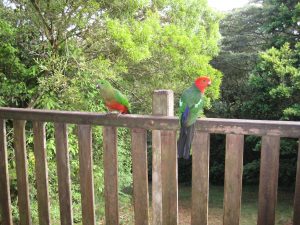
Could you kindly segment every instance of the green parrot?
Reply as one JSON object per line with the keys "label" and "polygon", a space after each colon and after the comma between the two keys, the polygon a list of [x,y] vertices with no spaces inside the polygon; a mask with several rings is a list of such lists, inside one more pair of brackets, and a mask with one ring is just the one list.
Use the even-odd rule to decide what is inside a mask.
{"label": "green parrot", "polygon": [[100,90],[100,96],[104,102],[109,111],[117,111],[123,114],[131,113],[130,112],[130,105],[128,99],[118,90],[112,87],[112,86],[108,81],[104,80],[100,80],[97,85],[96,87]]}
{"label": "green parrot", "polygon": [[183,157],[185,159],[189,159],[191,146],[194,135],[194,125],[198,117],[200,112],[203,108],[203,96],[206,88],[211,84],[211,79],[205,76],[203,76],[196,79],[192,86],[187,89],[183,92],[179,102],[180,122],[180,133],[178,141],[177,140],[178,158]]}

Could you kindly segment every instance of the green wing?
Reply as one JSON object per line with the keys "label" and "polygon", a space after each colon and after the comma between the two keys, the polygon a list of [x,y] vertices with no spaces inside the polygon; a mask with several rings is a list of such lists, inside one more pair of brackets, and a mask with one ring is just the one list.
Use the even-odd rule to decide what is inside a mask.
{"label": "green wing", "polygon": [[187,126],[189,126],[194,123],[197,119],[200,113],[203,108],[203,97],[200,91],[193,85],[193,86],[183,92],[179,104],[179,110],[181,119],[181,123],[183,123]]}
{"label": "green wing", "polygon": [[126,96],[121,93],[120,91],[115,89],[115,98],[117,102],[127,107],[129,110],[130,112],[130,105],[128,100]]}

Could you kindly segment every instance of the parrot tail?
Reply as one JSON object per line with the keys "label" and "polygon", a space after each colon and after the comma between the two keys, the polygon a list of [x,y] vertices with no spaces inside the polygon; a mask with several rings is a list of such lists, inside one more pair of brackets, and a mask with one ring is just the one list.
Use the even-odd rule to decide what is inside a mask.
{"label": "parrot tail", "polygon": [[190,155],[190,151],[192,142],[194,135],[195,128],[195,124],[190,125],[192,126],[188,126],[188,127],[183,125],[181,126],[179,138],[177,142],[178,155],[178,159],[179,158],[189,159]]}

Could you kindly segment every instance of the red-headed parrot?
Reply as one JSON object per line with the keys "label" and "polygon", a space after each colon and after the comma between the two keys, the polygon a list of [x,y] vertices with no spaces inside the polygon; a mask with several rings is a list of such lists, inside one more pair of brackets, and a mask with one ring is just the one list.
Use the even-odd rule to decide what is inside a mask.
{"label": "red-headed parrot", "polygon": [[198,117],[200,112],[203,108],[203,96],[206,88],[211,84],[211,79],[205,76],[203,76],[196,79],[192,86],[187,89],[183,92],[179,102],[180,122],[180,133],[179,138],[177,142],[178,153],[178,157],[181,158],[189,159],[191,146],[194,135],[194,125]]}
{"label": "red-headed parrot", "polygon": [[97,85],[96,87],[100,90],[100,96],[104,102],[109,111],[117,111],[123,114],[130,113],[130,105],[127,98],[118,90],[112,87],[112,86],[108,81],[104,80],[100,80]]}

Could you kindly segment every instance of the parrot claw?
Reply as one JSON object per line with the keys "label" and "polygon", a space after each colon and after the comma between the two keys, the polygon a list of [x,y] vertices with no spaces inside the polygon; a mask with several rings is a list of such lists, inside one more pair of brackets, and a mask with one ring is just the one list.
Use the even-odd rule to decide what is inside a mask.
{"label": "parrot claw", "polygon": [[120,112],[116,111],[112,111],[108,112],[108,115],[114,116],[118,118],[121,114]]}

